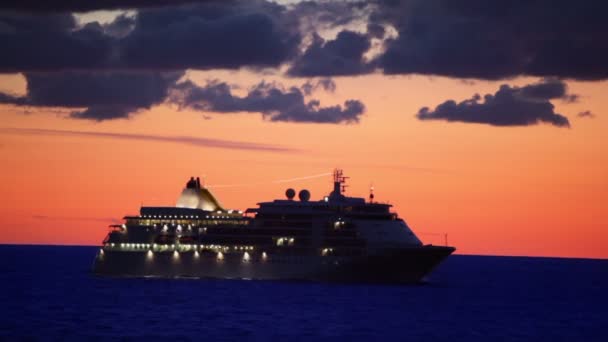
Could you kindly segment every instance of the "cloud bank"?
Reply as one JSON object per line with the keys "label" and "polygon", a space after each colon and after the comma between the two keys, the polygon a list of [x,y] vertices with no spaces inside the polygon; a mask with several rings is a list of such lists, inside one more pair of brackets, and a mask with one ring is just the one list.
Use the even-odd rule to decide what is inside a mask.
{"label": "cloud bank", "polygon": [[[189,81],[184,81],[176,85],[170,98],[171,103],[177,103],[180,107],[203,111],[210,111],[224,113],[249,112],[258,112],[271,121],[322,123],[356,123],[365,110],[364,104],[356,100],[347,100],[343,106],[338,105],[325,107],[321,107],[318,100],[306,101],[304,95],[309,91],[310,83],[305,84],[302,88],[293,87],[285,88],[279,84],[262,82],[251,88],[245,96],[240,97],[234,94],[230,86],[224,82],[214,81],[209,82],[204,86],[199,86]],[[327,87],[326,81],[321,81],[321,86]]]}
{"label": "cloud bank", "polygon": [[61,73],[24,73],[27,84],[27,92],[25,96],[17,96],[0,93],[0,103],[6,103],[24,106],[49,107],[86,108],[82,110],[76,110],[71,113],[72,118],[92,119],[99,121],[111,119],[126,118],[131,114],[142,109],[148,109],[163,102],[168,94],[169,88],[184,74],[180,72],[151,72],[145,73],[123,72],[100,72],[96,73],[78,72],[65,72]]}
{"label": "cloud bank", "polygon": [[542,123],[547,123],[559,127],[571,127],[568,118],[554,111],[554,107],[549,100],[558,99],[570,100],[573,96],[567,93],[566,85],[562,81],[556,80],[545,80],[539,83],[518,87],[513,87],[505,84],[494,94],[488,94],[483,97],[483,102],[480,95],[476,94],[471,98],[458,103],[453,100],[449,100],[439,105],[433,110],[424,106],[417,114],[417,118],[421,120],[443,120],[451,122],[477,123],[498,126],[527,126]]}
{"label": "cloud bank", "polygon": [[[495,80],[524,76],[580,80],[607,80],[608,74],[608,22],[604,17],[608,10],[608,2],[592,1],[553,0],[488,2],[484,0],[406,0],[273,2],[265,0],[199,1],[192,0],[56,1],[49,3],[25,0],[2,2],[0,14],[0,73],[24,73],[28,82],[28,95],[21,97],[0,93],[0,102],[35,106],[54,101],[49,97],[45,98],[40,91],[51,94],[51,88],[66,89],[61,79],[89,78],[76,80],[80,90],[72,93],[74,99],[64,102],[70,109],[80,103],[84,109],[74,111],[71,117],[99,120],[123,118],[163,102],[177,82],[168,75],[183,75],[186,70],[243,69],[261,71],[269,68],[288,77],[335,77],[382,73],[390,75],[436,75],[455,78]],[[261,108],[265,117],[272,121],[313,122],[356,122],[363,110],[361,101],[353,100],[341,106],[322,107],[314,100],[292,100],[299,114],[294,114],[277,104]],[[131,88],[123,90],[135,100],[123,100],[118,91],[106,90],[116,101],[101,100],[94,104],[87,96],[112,79],[124,79],[123,75],[132,75]],[[80,24],[72,12],[132,8],[136,14],[122,15],[109,24],[96,23]],[[251,97],[240,98],[228,93],[232,106],[249,112]],[[205,100],[207,109],[222,108],[225,103],[206,94]],[[281,98],[297,98],[297,91],[280,90]],[[546,109],[535,116],[556,125]],[[519,95],[515,103],[521,104],[520,98],[533,98],[537,95]],[[310,91],[299,87],[299,93],[307,95]],[[579,98],[571,97],[561,99],[573,102]],[[192,86],[190,92],[205,92]],[[265,96],[278,101],[274,93]]]}
{"label": "cloud bank", "polygon": [[263,81],[252,88],[246,96],[240,97],[233,94],[232,89],[227,83],[216,81],[200,86],[188,80],[179,82],[184,72],[104,72],[90,73],[77,71],[58,73],[26,73],[27,93],[23,96],[0,93],[0,103],[29,107],[61,107],[74,109],[69,116],[73,118],[99,121],[128,118],[139,111],[164,103],[176,104],[180,107],[205,112],[228,113],[237,112],[262,113],[265,118],[271,121],[321,123],[356,123],[365,110],[364,104],[357,100],[347,100],[343,106],[338,105],[322,107],[319,100],[305,98],[318,89],[333,92],[336,87],[332,80],[325,78],[314,81],[309,80],[300,87],[287,88],[278,83],[267,83]]}
{"label": "cloud bank", "polygon": [[[0,12],[0,42],[7,52],[0,56],[0,71],[9,72],[74,69],[122,68],[170,70],[255,67],[278,67],[287,63],[291,76],[320,76],[357,75],[374,72],[390,74],[421,74],[463,78],[498,79],[519,76],[557,77],[584,80],[608,79],[608,22],[604,17],[608,10],[608,3],[600,1],[544,0],[489,3],[483,0],[386,0],[364,1],[310,1],[282,4],[262,0],[206,1],[163,1],[106,1],[58,1],[47,4],[36,1],[4,2],[0,8],[20,10]],[[107,26],[93,23],[80,27],[70,12],[134,7],[137,11],[130,30],[118,38],[111,29],[119,25]],[[381,40],[381,51],[373,61],[364,61],[361,57],[371,49],[371,38]],[[328,28],[336,31],[336,38],[324,39],[315,31]],[[368,30],[355,32],[345,26],[355,22]],[[385,38],[388,27],[396,33]],[[310,35],[312,39],[307,43],[303,38]]]}
{"label": "cloud bank", "polygon": [[363,55],[371,48],[370,36],[346,30],[340,32],[335,39],[327,41],[315,34],[312,43],[305,52],[294,61],[287,73],[294,76],[312,77],[317,76],[333,76],[356,75],[372,72],[372,66],[364,61]]}
{"label": "cloud bank", "polygon": [[512,1],[454,0],[379,0],[370,21],[395,27],[399,36],[386,42],[386,51],[378,59],[379,66],[386,74],[424,74],[466,78],[497,79],[526,75],[531,76],[569,78],[583,80],[598,80],[608,78],[608,21],[604,20],[608,9],[608,2],[599,1],[546,0],[532,1],[518,0]]}
{"label": "cloud bank", "polygon": [[84,1],[64,0],[43,1],[35,0],[5,0],[0,5],[0,9],[4,9],[28,12],[39,13],[74,12],[85,12],[99,10],[107,10],[130,9],[169,6],[174,6],[191,3],[202,2],[211,2],[219,0],[88,0]]}

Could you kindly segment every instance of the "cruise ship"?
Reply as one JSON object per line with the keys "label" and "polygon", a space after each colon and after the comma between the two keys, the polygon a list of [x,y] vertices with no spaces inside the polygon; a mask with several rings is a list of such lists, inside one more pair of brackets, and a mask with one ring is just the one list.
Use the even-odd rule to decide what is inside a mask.
{"label": "cruise ship", "polygon": [[190,178],[174,207],[141,207],[139,215],[124,217],[124,224],[109,226],[109,231],[95,258],[93,270],[96,275],[124,277],[177,277],[246,279],[413,283],[422,281],[432,270],[454,251],[455,247],[424,245],[401,217],[391,211],[391,204],[376,202],[372,190],[368,199],[345,196],[345,177],[341,169],[333,172],[333,190],[319,200],[312,200],[309,190],[300,190],[296,199],[296,190],[286,189],[285,198],[259,203],[257,207],[241,211],[224,208],[208,188],[202,186],[199,178]]}

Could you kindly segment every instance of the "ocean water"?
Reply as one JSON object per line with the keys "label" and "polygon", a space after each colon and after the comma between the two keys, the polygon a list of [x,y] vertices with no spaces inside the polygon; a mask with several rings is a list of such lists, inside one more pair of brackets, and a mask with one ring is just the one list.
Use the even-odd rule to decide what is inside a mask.
{"label": "ocean water", "polygon": [[458,341],[608,341],[608,260],[461,256],[452,256],[433,273],[427,284],[413,286],[222,280],[156,279],[113,279],[96,277],[89,273],[97,247],[0,246],[0,340],[42,339],[63,340],[105,339],[138,339],[155,340],[159,338],[189,340],[373,340]]}

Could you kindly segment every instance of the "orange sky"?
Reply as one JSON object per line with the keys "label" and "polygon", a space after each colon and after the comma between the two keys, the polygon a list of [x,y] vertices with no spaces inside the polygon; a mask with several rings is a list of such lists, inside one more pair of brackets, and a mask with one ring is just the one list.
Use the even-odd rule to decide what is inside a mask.
{"label": "orange sky", "polygon": [[[205,175],[208,184],[258,184],[249,186],[216,188],[214,192],[227,208],[244,209],[260,201],[282,198],[285,187],[310,188],[314,200],[330,192],[330,176],[280,185],[275,180],[330,172],[334,167],[342,167],[350,178],[348,195],[367,196],[369,184],[374,183],[376,199],[394,204],[394,208],[427,243],[442,244],[444,232],[462,254],[521,255],[608,258],[608,142],[603,134],[608,126],[606,91],[608,82],[568,82],[570,92],[582,95],[578,103],[554,102],[558,112],[570,117],[572,129],[543,125],[523,127],[494,127],[486,125],[417,120],[414,115],[423,106],[433,107],[447,99],[463,100],[476,93],[494,93],[503,82],[464,82],[447,78],[420,76],[399,77],[371,76],[336,78],[337,89],[334,94],[319,92],[313,95],[325,105],[341,103],[350,98],[362,100],[368,109],[359,124],[345,125],[264,122],[260,114],[230,114],[198,113],[163,105],[141,113],[128,120],[97,122],[68,119],[56,111],[31,108],[28,113],[17,107],[0,106],[0,150],[1,170],[0,243],[78,244],[97,245],[104,237],[107,225],[127,214],[137,214],[140,205],[173,205],[189,176]],[[292,151],[282,152],[213,148],[166,142],[72,135],[33,133],[13,128],[102,132],[170,136],[187,136],[282,146]],[[246,86],[257,84],[260,76],[251,72],[189,72],[191,79],[202,81],[209,78],[227,79]],[[22,76],[0,76],[0,91],[24,92]],[[508,81],[512,85],[523,85],[537,81],[531,77]],[[265,76],[266,81],[276,79],[289,84],[300,84],[305,81]],[[576,113],[591,109],[596,118],[577,118]]]}

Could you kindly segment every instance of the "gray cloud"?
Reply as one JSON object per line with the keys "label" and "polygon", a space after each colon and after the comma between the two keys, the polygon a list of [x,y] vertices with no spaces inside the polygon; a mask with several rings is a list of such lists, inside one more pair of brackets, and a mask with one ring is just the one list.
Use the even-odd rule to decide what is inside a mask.
{"label": "gray cloud", "polygon": [[566,93],[567,87],[559,80],[545,80],[544,81],[522,87],[512,87],[505,84],[493,95],[489,94],[485,95],[481,103],[481,97],[477,94],[471,98],[458,103],[453,100],[446,101],[432,110],[427,107],[421,108],[416,117],[421,120],[443,120],[454,122],[480,123],[498,126],[524,126],[537,124],[543,122],[559,127],[570,127],[569,120],[564,116],[554,111],[554,107],[548,100],[567,98],[572,95]]}
{"label": "gray cloud", "polygon": [[[608,8],[608,2],[559,0],[513,1],[488,4],[486,0],[385,0],[363,1],[305,1],[284,5],[264,0],[204,1],[163,1],[73,1],[45,2],[25,0],[4,2],[1,7],[21,10],[0,12],[0,42],[4,53],[0,55],[0,72],[119,69],[172,70],[223,68],[234,69],[245,67],[260,68],[291,64],[289,74],[296,76],[356,75],[370,73],[379,68],[386,74],[423,74],[462,78],[499,79],[524,75],[531,76],[569,78],[583,80],[600,80],[608,78],[608,22],[604,18]],[[78,26],[72,15],[65,10],[139,8],[136,18],[120,17],[112,24]],[[369,38],[384,39],[385,51],[369,64],[360,58],[369,48]],[[336,39],[326,41],[316,36],[311,45],[301,51],[303,37],[328,28],[342,30]],[[365,35],[345,30],[345,26],[355,23],[368,29]],[[397,36],[385,39],[387,28],[396,30]]]}
{"label": "gray cloud", "polygon": [[123,14],[120,14],[111,22],[101,26],[102,30],[107,34],[113,37],[119,38],[123,38],[132,32],[135,27],[136,23],[136,17]]}
{"label": "gray cloud", "polygon": [[540,82],[532,84],[519,88],[519,92],[522,97],[530,99],[542,100],[559,99],[570,101],[577,98],[577,94],[568,94],[566,83],[563,82],[557,79],[545,79]]}
{"label": "gray cloud", "polygon": [[300,88],[293,87],[286,89],[277,84],[261,83],[250,90],[247,96],[241,97],[232,94],[232,88],[225,83],[213,81],[202,88],[189,81],[178,83],[184,72],[119,72],[101,71],[92,73],[77,71],[58,73],[26,73],[27,92],[23,97],[0,92],[0,103],[10,104],[26,107],[57,107],[74,109],[69,116],[73,118],[99,121],[126,118],[138,112],[166,102],[193,109],[218,112],[252,112],[261,113],[271,121],[331,123],[356,123],[365,110],[361,101],[351,100],[345,102],[343,106],[335,106],[321,107],[318,100],[305,101],[305,96],[318,89],[334,92],[336,85],[329,77],[307,82]]}
{"label": "gray cloud", "polygon": [[608,11],[608,2],[600,1],[547,0],[531,1],[500,1],[489,2],[485,0],[378,0],[370,20],[375,23],[389,24],[397,29],[399,36],[386,42],[386,52],[377,60],[386,74],[424,74],[483,79],[498,79],[522,75],[568,78],[587,80],[608,79],[608,22],[604,16]]}
{"label": "gray cloud", "polygon": [[367,26],[367,32],[369,36],[373,38],[380,39],[384,38],[386,31],[385,27],[377,23],[375,23],[370,22]]}
{"label": "gray cloud", "polygon": [[292,3],[289,7],[290,9],[287,14],[289,16],[292,23],[297,23],[300,31],[303,35],[313,34],[319,31],[338,28],[355,23],[366,23],[370,10],[370,2],[365,0],[321,0],[319,1],[311,0]]}
{"label": "gray cloud", "polygon": [[3,48],[3,52],[0,56],[0,72],[8,73],[36,71],[56,71],[76,69],[93,69],[106,68],[112,59],[115,38],[105,34],[102,27],[98,24],[92,24],[82,27],[78,26],[74,17],[70,14],[60,14],[34,15],[25,13],[5,12],[0,12],[0,44]]}
{"label": "gray cloud", "polygon": [[129,34],[119,41],[118,46],[121,53],[120,62],[129,68],[158,69],[211,69],[215,68],[236,69],[242,67],[276,67],[297,53],[297,48],[300,42],[300,35],[296,26],[286,14],[287,9],[283,6],[265,1],[239,1],[230,3],[218,2],[192,6],[142,10],[138,13],[134,28]]}
{"label": "gray cloud", "polygon": [[[89,0],[84,1],[64,0],[43,1],[35,0],[5,0],[0,5],[0,9],[4,9],[28,12],[41,13],[70,12],[84,12],[98,10],[109,10],[126,9],[151,7],[174,6],[182,4],[201,2],[216,2],[220,0]],[[220,1],[232,1],[230,0],[222,0]]]}
{"label": "gray cloud", "polygon": [[75,72],[51,73],[24,73],[27,84],[27,93],[23,97],[0,93],[0,103],[6,103],[24,106],[80,108],[87,108],[83,110],[75,110],[70,116],[77,118],[93,119],[98,121],[110,119],[125,118],[137,110],[146,109],[163,102],[168,94],[169,88],[184,74],[180,72],[93,72]]}
{"label": "gray cloud", "polygon": [[356,123],[364,112],[365,108],[361,102],[356,100],[347,100],[343,107],[339,105],[325,107],[321,107],[319,100],[311,100],[306,102],[303,90],[294,86],[286,90],[278,84],[262,82],[250,89],[247,95],[240,97],[233,94],[231,88],[227,83],[216,81],[209,82],[204,86],[199,86],[189,81],[176,84],[169,101],[182,107],[203,111],[210,111],[227,113],[232,112],[254,112],[261,113],[271,121],[326,123]]}
{"label": "gray cloud", "polygon": [[12,134],[33,135],[79,136],[101,138],[105,138],[148,141],[159,142],[178,143],[200,147],[205,147],[240,150],[251,150],[273,152],[288,152],[292,153],[298,151],[292,149],[276,145],[234,141],[194,137],[188,136],[165,136],[142,134],[120,133],[113,133],[81,131],[45,129],[29,128],[0,128],[0,132]]}
{"label": "gray cloud", "polygon": [[367,73],[374,68],[364,60],[363,56],[371,47],[370,37],[367,35],[345,30],[340,32],[334,40],[326,41],[317,35],[314,35],[312,43],[301,56],[294,60],[288,72],[289,75],[296,76],[304,76],[308,77],[321,76],[355,75]]}
{"label": "gray cloud", "polygon": [[[566,79],[591,80],[608,79],[608,23],[605,19],[608,2],[559,0],[488,2],[484,0],[405,0],[276,2],[260,0],[205,1],[190,0],[66,1],[62,0],[50,2],[10,0],[1,4],[0,21],[0,73],[24,72],[29,91],[24,97],[0,92],[0,102],[23,106],[60,106],[74,109],[71,117],[98,120],[124,118],[164,101],[177,82],[167,71],[181,76],[187,69],[285,68],[289,76],[317,77],[359,75],[381,70],[386,74],[424,74],[459,78],[500,79],[524,75]],[[242,111],[258,111],[270,120],[301,122],[357,122],[364,109],[362,102],[350,100],[342,106],[320,107],[318,101],[302,99],[320,86],[311,84],[296,89],[258,90],[243,97],[234,96],[230,90],[221,92],[217,84],[191,88],[207,95],[181,105],[193,107],[203,104],[208,108],[234,107]],[[524,90],[502,89],[491,98],[513,93],[513,105],[539,106],[537,116],[528,113],[511,121],[487,119],[489,124],[506,125],[543,121],[565,126],[550,106],[551,92],[560,93],[563,82],[544,82]],[[80,25],[70,11],[136,8],[138,13],[131,17],[123,15],[108,24],[92,23]],[[376,59],[367,62],[363,57],[371,47],[371,39],[382,44]],[[427,110],[418,114],[421,119],[442,118],[450,121],[451,116]],[[329,28],[339,33],[335,39],[324,39],[317,33]],[[578,102],[578,96],[570,94],[559,97],[564,102]],[[475,97],[467,101],[487,109],[486,103]],[[352,32],[349,27],[367,27],[366,33]],[[305,47],[303,37],[311,37],[313,42]],[[221,94],[219,99],[209,94]],[[476,116],[470,120],[483,120]]]}
{"label": "gray cloud", "polygon": [[305,82],[301,87],[302,90],[305,95],[309,95],[316,90],[320,88],[328,92],[334,92],[336,88],[336,84],[334,82],[331,78],[322,78],[315,81],[310,80]]}
{"label": "gray cloud", "polygon": [[0,54],[0,72],[10,73],[39,71],[54,72],[66,70],[122,70],[127,69],[158,70],[211,69],[217,68],[236,69],[243,67],[277,67],[295,55],[301,40],[297,22],[284,6],[263,0],[251,1],[242,0],[226,2],[221,1],[201,3],[191,5],[140,9],[134,17],[119,16],[111,23],[102,25],[96,22],[80,26],[71,13],[34,14],[14,11],[0,12],[0,42],[4,53]]}
{"label": "gray cloud", "polygon": [[594,118],[595,116],[591,111],[587,110],[585,111],[580,112],[576,115],[580,118]]}

